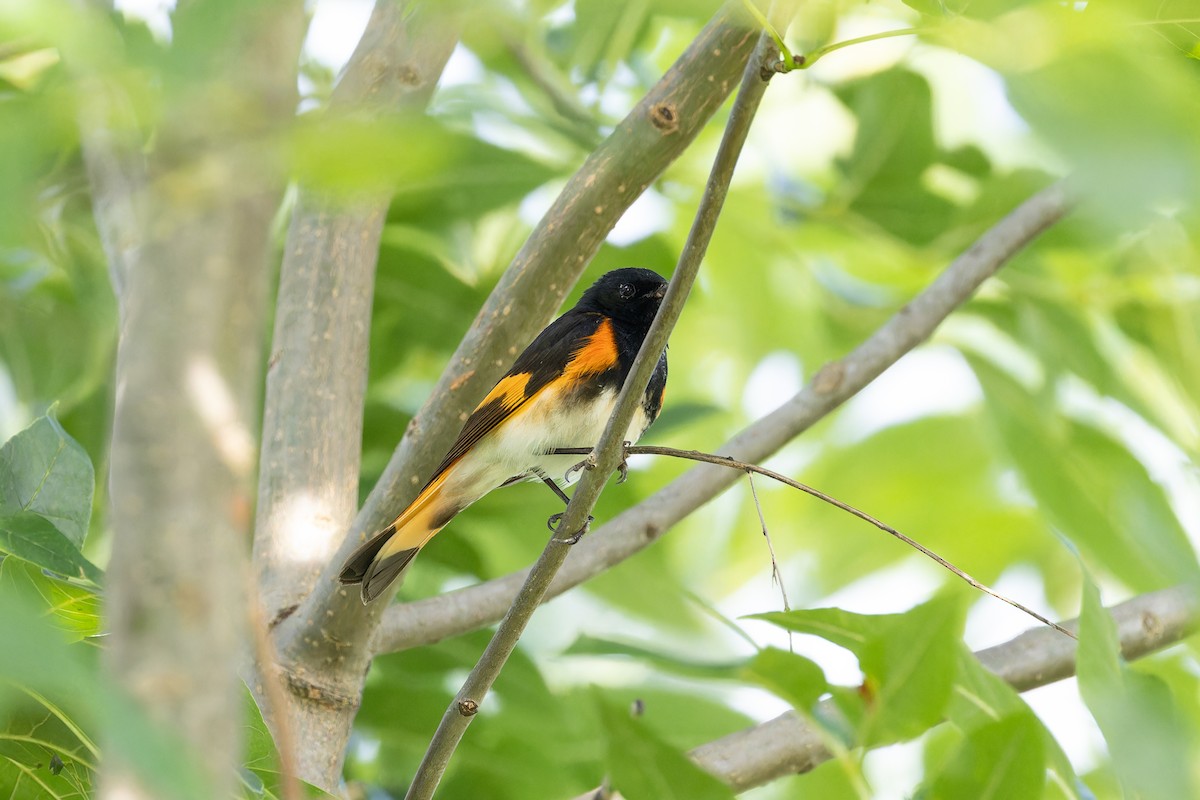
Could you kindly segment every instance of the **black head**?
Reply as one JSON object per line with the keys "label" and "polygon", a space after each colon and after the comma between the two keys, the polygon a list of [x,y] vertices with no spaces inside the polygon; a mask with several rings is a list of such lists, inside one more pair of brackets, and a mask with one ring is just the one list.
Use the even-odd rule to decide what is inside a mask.
{"label": "black head", "polygon": [[576,307],[584,310],[601,312],[616,319],[643,324],[648,326],[657,312],[668,285],[666,280],[651,270],[639,268],[622,268],[605,274],[586,290]]}

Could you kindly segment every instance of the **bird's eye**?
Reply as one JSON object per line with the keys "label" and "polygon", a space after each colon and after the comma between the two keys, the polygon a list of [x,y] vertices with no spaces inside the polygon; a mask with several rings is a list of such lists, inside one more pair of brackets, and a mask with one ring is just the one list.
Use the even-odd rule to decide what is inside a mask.
{"label": "bird's eye", "polygon": [[631,284],[623,283],[617,287],[618,296],[623,300],[629,300],[635,295],[635,289]]}

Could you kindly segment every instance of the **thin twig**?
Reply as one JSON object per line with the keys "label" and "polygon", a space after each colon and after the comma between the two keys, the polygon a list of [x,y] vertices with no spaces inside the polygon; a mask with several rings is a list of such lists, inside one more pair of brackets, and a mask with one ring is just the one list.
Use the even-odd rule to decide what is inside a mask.
{"label": "thin twig", "polygon": [[785,587],[763,512],[757,493],[753,478],[754,470],[746,470],[761,529],[768,548],[772,572],[772,580],[780,588],[785,612],[791,610]]}
{"label": "thin twig", "polygon": [[[557,528],[563,532],[585,531],[589,516],[607,480],[623,458],[623,439],[672,329],[681,312],[712,235],[753,116],[766,88],[757,71],[771,40],[763,34],[744,73],[741,88],[734,103],[699,209],[660,309],[640,349],[601,438],[588,457],[595,468],[585,473]],[[532,614],[540,604],[571,547],[557,532],[548,542],[485,651],[445,713],[405,797],[409,800],[430,800],[454,752],[482,702],[517,643]]]}
{"label": "thin twig", "polygon": [[[771,567],[772,582],[780,589],[784,611],[790,611],[791,607],[787,595],[786,589],[770,536],[763,511],[757,493],[753,477],[754,471],[748,470],[746,472],[757,514],[760,522],[761,530],[768,548]],[[788,631],[789,650],[794,650],[794,641],[793,632]]]}
{"label": "thin twig", "polygon": [[[880,520],[838,499],[769,469],[727,457],[696,451],[657,446],[628,446],[626,450],[627,455],[660,455],[730,467],[750,473],[760,474],[797,489],[865,521],[886,532],[925,555],[975,588],[1023,612],[1044,624],[1071,638],[1076,638],[1074,633],[1020,603],[993,590],[930,549]],[[550,452],[557,454],[577,454],[589,452],[588,448],[556,448]],[[772,551],[772,561],[774,565],[774,555]]]}
{"label": "thin twig", "polygon": [[883,31],[825,45],[807,54],[797,56],[794,65],[783,71],[789,71],[793,69],[809,69],[822,57],[843,48],[864,43],[902,36],[917,35],[933,29],[928,26]]}

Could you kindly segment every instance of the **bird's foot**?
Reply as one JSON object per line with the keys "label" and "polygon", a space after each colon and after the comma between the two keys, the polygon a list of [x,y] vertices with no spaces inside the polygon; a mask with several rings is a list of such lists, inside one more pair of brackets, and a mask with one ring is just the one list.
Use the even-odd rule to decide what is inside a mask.
{"label": "bird's foot", "polygon": [[[547,520],[547,528],[553,532],[557,532],[558,527],[566,513],[560,512],[550,516]],[[590,525],[595,520],[594,516],[589,515],[583,530],[574,535],[574,540],[568,543],[572,544],[576,543],[583,533]]]}
{"label": "bird's foot", "polygon": [[569,484],[575,474],[584,470],[591,470],[596,468],[596,462],[595,453],[593,450],[586,458],[569,468],[566,472],[564,478]]}
{"label": "bird's foot", "polygon": [[[556,538],[552,541],[573,546],[577,544],[590,529],[590,525],[594,521],[594,517],[589,515],[586,522],[577,531],[570,535],[562,538]],[[554,525],[550,525],[551,530],[557,530],[557,526],[564,515],[563,512],[552,516],[548,522],[553,521]]]}
{"label": "bird's foot", "polygon": [[617,468],[619,475],[617,482],[619,484],[623,483],[627,480],[629,469],[627,461],[628,457],[628,450],[632,443],[626,440],[622,445],[622,453],[621,460]]}

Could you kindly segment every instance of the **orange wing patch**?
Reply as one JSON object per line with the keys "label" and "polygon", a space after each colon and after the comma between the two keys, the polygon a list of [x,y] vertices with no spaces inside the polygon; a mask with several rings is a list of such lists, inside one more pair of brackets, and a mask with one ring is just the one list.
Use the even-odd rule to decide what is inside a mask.
{"label": "orange wing patch", "polygon": [[502,406],[507,409],[511,409],[525,400],[525,390],[530,378],[530,373],[518,373],[507,376],[500,381],[479,404],[476,410],[494,401],[499,400]]}
{"label": "orange wing patch", "polygon": [[569,380],[587,375],[602,373],[614,367],[618,362],[618,353],[611,320],[605,319],[572,357],[564,370],[562,378]]}

